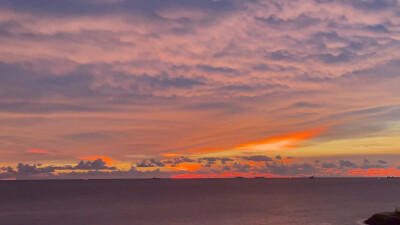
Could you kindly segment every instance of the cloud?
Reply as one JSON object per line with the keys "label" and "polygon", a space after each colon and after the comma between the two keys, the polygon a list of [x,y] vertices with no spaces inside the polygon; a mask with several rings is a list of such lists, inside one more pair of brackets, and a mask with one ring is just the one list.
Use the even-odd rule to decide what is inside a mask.
{"label": "cloud", "polygon": [[219,160],[219,158],[213,157],[203,157],[205,158],[200,158],[199,157],[198,162],[202,163],[201,162],[205,161],[206,163],[205,167],[211,167],[212,164],[216,163],[217,160]]}
{"label": "cloud", "polygon": [[387,161],[383,160],[377,160],[376,163],[371,163],[368,159],[364,159],[364,161],[362,165],[360,165],[360,168],[363,169],[375,169],[388,168],[389,166]]}
{"label": "cloud", "polygon": [[220,159],[222,164],[225,164],[226,162],[230,162],[235,160],[225,157],[224,157]]}
{"label": "cloud", "polygon": [[155,167],[155,165],[153,163],[149,162],[148,162],[145,160],[144,159],[141,163],[137,163],[136,166],[139,167]]}
{"label": "cloud", "polygon": [[40,149],[28,149],[27,151],[28,153],[41,154],[49,154],[50,152],[46,150]]}
{"label": "cloud", "polygon": [[264,23],[276,29],[304,29],[310,26],[314,25],[320,21],[318,18],[314,18],[306,15],[304,14],[300,14],[300,15],[294,18],[284,19],[280,18],[276,15],[272,15],[267,18],[259,17],[255,17],[256,20]]}
{"label": "cloud", "polygon": [[110,158],[105,156],[83,156],[78,158],[81,158],[79,159],[88,160],[94,160],[91,162],[97,161],[97,163],[101,163],[101,164],[105,163],[105,165],[110,165],[114,164],[114,163],[116,160]]}
{"label": "cloud", "polygon": [[105,169],[110,170],[114,170],[117,168],[115,167],[111,167],[107,166],[105,161],[104,161],[100,158],[97,159],[93,161],[86,161],[82,160],[74,167],[73,167],[74,169],[87,170],[100,170]]}
{"label": "cloud", "polygon": [[150,161],[144,160],[140,163],[137,163],[136,166],[139,167],[163,167],[167,164],[165,162],[153,159],[148,160]]}
{"label": "cloud", "polygon": [[[75,179],[116,178],[149,178],[156,177],[171,178],[169,177],[180,178],[233,177],[238,176],[253,177],[257,176],[274,177],[290,177],[322,176],[326,177],[335,176],[384,176],[400,174],[390,163],[384,160],[378,160],[374,163],[367,159],[360,164],[347,160],[340,160],[338,165],[331,162],[324,162],[312,164],[308,162],[290,163],[286,163],[281,160],[274,160],[271,158],[263,156],[257,156],[250,159],[245,157],[238,157],[234,159],[227,158],[207,157],[198,160],[199,164],[193,161],[189,162],[183,162],[189,159],[176,158],[179,163],[173,165],[173,160],[158,160],[152,159],[146,160],[127,170],[116,167],[108,167],[102,159],[84,162],[86,161],[82,161],[75,165],[61,165],[57,166],[37,164],[30,165],[30,164],[19,163],[15,169],[9,166],[0,167],[0,179]],[[164,167],[161,170],[154,167]],[[225,159],[230,159],[223,163]]]}
{"label": "cloud", "polygon": [[383,164],[388,164],[388,162],[384,160],[378,160],[378,163]]}
{"label": "cloud", "polygon": [[252,156],[243,156],[242,158],[245,160],[247,160],[259,162],[272,162],[273,160],[273,159],[267,156],[261,155],[254,155]]}
{"label": "cloud", "polygon": [[381,24],[376,24],[378,25],[369,25],[365,28],[367,29],[375,32],[379,32],[388,33],[390,32],[385,26]]}
{"label": "cloud", "polygon": [[339,167],[342,168],[358,168],[359,166],[352,162],[347,160],[340,160],[339,163]]}
{"label": "cloud", "polygon": [[206,72],[213,73],[235,73],[240,72],[235,69],[227,67],[215,67],[208,65],[197,65],[197,68]]}
{"label": "cloud", "polygon": [[18,173],[29,174],[35,174],[46,173],[50,173],[55,171],[55,168],[53,167],[48,167],[38,168],[36,164],[35,165],[31,165],[27,164],[19,163],[17,166]]}
{"label": "cloud", "polygon": [[333,163],[323,163],[322,166],[322,168],[329,169],[333,168],[337,168],[337,166]]}

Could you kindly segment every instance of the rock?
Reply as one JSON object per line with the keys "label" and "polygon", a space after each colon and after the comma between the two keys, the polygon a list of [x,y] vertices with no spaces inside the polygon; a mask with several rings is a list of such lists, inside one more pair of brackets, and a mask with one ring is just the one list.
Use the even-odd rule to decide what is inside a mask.
{"label": "rock", "polygon": [[375,214],[363,222],[366,224],[371,225],[400,225],[400,214],[397,210],[394,212],[387,212],[379,213]]}

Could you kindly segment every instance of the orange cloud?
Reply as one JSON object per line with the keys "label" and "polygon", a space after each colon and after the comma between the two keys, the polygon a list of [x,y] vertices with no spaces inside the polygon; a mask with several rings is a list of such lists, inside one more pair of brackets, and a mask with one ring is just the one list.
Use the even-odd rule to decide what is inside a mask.
{"label": "orange cloud", "polygon": [[40,149],[30,149],[26,151],[30,153],[41,154],[49,154],[50,152],[46,150]]}
{"label": "orange cloud", "polygon": [[234,149],[241,150],[264,151],[284,150],[294,146],[298,143],[302,141],[310,139],[326,131],[327,126],[323,126],[309,130],[300,132],[281,135],[269,138],[265,140],[256,142],[252,142],[241,145]]}
{"label": "orange cloud", "polygon": [[167,168],[176,170],[180,170],[192,172],[200,169],[201,167],[201,165],[200,164],[190,163],[186,163],[182,162],[184,163],[180,163],[174,166],[170,165],[166,165]]}
{"label": "orange cloud", "polygon": [[286,163],[291,163],[295,160],[292,158],[281,158],[283,159],[279,160],[280,162],[285,164]]}
{"label": "orange cloud", "polygon": [[310,139],[324,132],[328,129],[328,126],[322,126],[313,129],[299,132],[280,135],[269,138],[261,141],[253,142],[246,143],[238,146],[232,149],[216,150],[211,150],[199,151],[202,153],[212,152],[233,151],[275,151],[286,150],[295,147],[297,143],[306,140]]}
{"label": "orange cloud", "polygon": [[167,157],[180,157],[181,155],[182,154],[174,153],[166,153],[162,154],[162,156]]}
{"label": "orange cloud", "polygon": [[360,169],[352,170],[348,171],[348,174],[352,176],[367,176],[371,177],[378,176],[396,176],[400,175],[400,170],[393,168],[371,168],[366,170]]}
{"label": "orange cloud", "polygon": [[99,159],[99,158],[103,160],[101,161],[107,162],[105,163],[109,166],[112,166],[115,162],[117,160],[112,159],[108,157],[102,156],[88,156],[84,157],[79,157],[79,159],[86,160],[93,160],[91,161],[95,160]]}

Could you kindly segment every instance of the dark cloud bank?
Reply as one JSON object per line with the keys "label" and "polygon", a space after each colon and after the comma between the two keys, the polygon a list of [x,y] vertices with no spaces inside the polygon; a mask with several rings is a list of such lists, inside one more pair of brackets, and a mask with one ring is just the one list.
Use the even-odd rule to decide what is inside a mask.
{"label": "dark cloud bank", "polygon": [[[385,169],[393,166],[385,160],[379,160],[372,162],[366,158],[361,164],[346,160],[340,160],[336,163],[331,162],[327,163],[316,160],[314,164],[308,163],[282,163],[284,158],[278,155],[273,159],[267,156],[259,155],[254,156],[230,158],[220,158],[212,157],[202,158],[195,160],[185,157],[178,157],[173,159],[161,160],[150,159],[133,164],[129,170],[120,170],[113,166],[107,166],[105,162],[101,159],[90,161],[80,161],[77,165],[54,166],[44,166],[41,164],[28,164],[20,163],[14,168],[9,166],[0,168],[0,179],[96,179],[111,178],[118,179],[151,178],[155,177],[164,178],[170,178],[175,175],[188,174],[222,174],[226,172],[231,172],[247,174],[268,174],[276,176],[294,176],[294,177],[314,175],[330,177],[335,176],[348,176],[348,171],[358,169],[366,170],[371,169]],[[167,166],[174,167],[185,162],[196,163],[200,163],[202,167],[198,170],[193,172],[181,171],[166,171],[162,169]],[[250,163],[255,162],[262,163],[255,166]],[[337,173],[332,173],[333,168]],[[220,161],[221,165],[215,165]]]}

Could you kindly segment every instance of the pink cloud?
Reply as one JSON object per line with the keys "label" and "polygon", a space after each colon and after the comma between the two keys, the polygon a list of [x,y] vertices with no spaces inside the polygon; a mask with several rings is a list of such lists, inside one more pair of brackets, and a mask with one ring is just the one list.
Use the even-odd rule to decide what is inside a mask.
{"label": "pink cloud", "polygon": [[31,149],[27,150],[27,152],[37,154],[50,154],[50,152],[46,150],[40,149]]}

